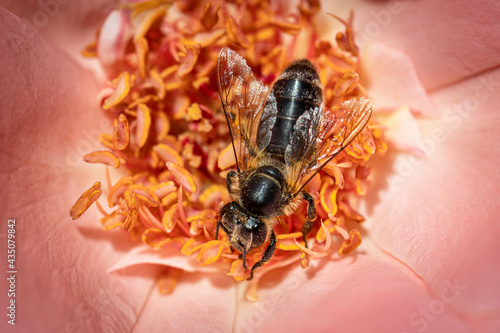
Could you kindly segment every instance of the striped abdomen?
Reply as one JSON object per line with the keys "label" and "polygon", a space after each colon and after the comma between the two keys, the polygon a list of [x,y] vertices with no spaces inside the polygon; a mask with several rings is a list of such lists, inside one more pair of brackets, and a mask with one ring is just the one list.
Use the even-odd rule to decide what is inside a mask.
{"label": "striped abdomen", "polygon": [[276,100],[277,115],[275,124],[272,129],[271,139],[266,151],[276,155],[283,156],[286,148],[290,141],[294,126],[300,116],[308,109],[322,106],[323,97],[321,85],[317,71],[314,67],[308,60],[304,59],[295,62],[288,66],[283,73],[273,85],[272,92]]}

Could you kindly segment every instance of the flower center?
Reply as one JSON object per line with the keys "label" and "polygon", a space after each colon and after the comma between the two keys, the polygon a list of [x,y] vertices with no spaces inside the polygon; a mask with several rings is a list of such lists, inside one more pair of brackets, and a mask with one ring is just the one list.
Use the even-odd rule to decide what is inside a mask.
{"label": "flower center", "polygon": [[[229,192],[226,186],[227,173],[235,168],[234,152],[241,155],[244,145],[236,141],[233,151],[228,125],[220,102],[217,81],[217,58],[222,47],[229,46],[245,59],[257,80],[269,86],[298,55],[306,56],[316,68],[323,88],[324,109],[339,113],[356,98],[370,99],[359,82],[359,58],[352,28],[353,17],[346,21],[339,19],[345,26],[345,31],[337,33],[335,40],[321,39],[315,23],[315,16],[320,9],[302,4],[286,13],[283,8],[263,1],[228,4],[222,1],[208,1],[203,8],[172,8],[182,3],[155,0],[122,5],[109,15],[100,30],[96,41],[85,48],[84,55],[99,58],[110,79],[99,96],[103,111],[114,119],[114,133],[101,133],[100,140],[106,149],[85,155],[86,162],[106,164],[106,188],[109,212],[100,205],[101,184],[97,183],[82,195],[71,211],[71,216],[76,220],[94,201],[104,216],[100,222],[104,230],[123,228],[134,238],[159,251],[171,249],[187,256],[195,255],[201,267],[219,262],[222,271],[239,281],[249,278],[251,266],[263,259],[270,240],[254,249],[247,245],[246,265],[232,245],[231,232],[220,232],[216,240],[215,233],[221,204],[234,200],[240,190],[237,180]],[[302,200],[287,200],[282,216],[274,217],[272,229],[276,235],[276,250],[267,263],[255,271],[253,286],[266,271],[296,263],[306,269],[310,260],[322,258],[331,251],[332,237],[338,238],[341,245],[336,249],[339,255],[349,254],[362,242],[357,226],[365,219],[355,210],[356,199],[368,193],[370,178],[369,158],[374,154],[383,154],[387,149],[381,128],[373,117],[353,141],[318,172],[304,189],[313,197],[317,212],[309,237],[303,240],[302,229],[309,215]],[[171,292],[180,274],[170,267],[160,290]],[[127,174],[113,184],[110,179],[109,166]],[[342,130],[333,126],[330,140],[338,140]],[[298,39],[299,31],[306,41]],[[248,298],[255,298],[251,291]]]}

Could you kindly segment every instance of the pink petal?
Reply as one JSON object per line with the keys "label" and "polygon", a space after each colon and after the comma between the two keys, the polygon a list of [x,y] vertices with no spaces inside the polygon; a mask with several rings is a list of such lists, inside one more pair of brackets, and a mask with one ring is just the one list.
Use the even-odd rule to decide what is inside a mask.
{"label": "pink petal", "polygon": [[424,154],[422,150],[417,146],[417,142],[422,142],[422,134],[418,120],[412,113],[408,107],[401,107],[393,112],[382,120],[386,129],[384,133],[386,139],[390,144],[391,150],[407,152],[410,152],[420,156]]}
{"label": "pink petal", "polygon": [[224,266],[228,266],[214,264],[206,266],[202,266],[196,259],[196,254],[190,256],[186,256],[177,249],[166,249],[154,250],[150,247],[145,245],[135,247],[114,264],[109,270],[109,272],[114,272],[138,265],[159,265],[177,268],[191,273],[198,272],[203,272],[220,273]]}
{"label": "pink petal", "polygon": [[[2,109],[9,110],[0,124],[2,154],[9,157],[8,164],[2,164],[2,183],[7,185],[0,198],[7,212],[14,212],[18,218],[19,252],[19,302],[23,313],[29,313],[29,321],[19,321],[19,331],[68,331],[76,327],[84,331],[113,331],[182,329],[190,332],[200,327],[200,321],[191,318],[205,318],[204,327],[209,331],[331,329],[361,331],[417,330],[424,324],[411,325],[410,316],[441,300],[443,288],[456,280],[467,287],[452,303],[444,302],[443,312],[427,321],[426,332],[463,331],[464,327],[456,322],[466,312],[474,314],[466,319],[471,328],[481,331],[497,326],[500,269],[494,264],[499,248],[494,243],[500,234],[495,214],[499,209],[495,195],[498,191],[498,132],[492,125],[500,121],[493,111],[499,103],[496,83],[490,86],[494,91],[471,112],[445,110],[454,102],[474,95],[482,83],[467,81],[434,95],[434,101],[445,117],[425,126],[424,136],[432,135],[432,128],[443,128],[448,137],[431,152],[425,164],[398,169],[405,156],[388,155],[396,162],[394,169],[405,176],[402,182],[385,183],[393,170],[381,164],[376,205],[367,207],[375,238],[382,247],[393,253],[424,278],[433,296],[429,296],[422,288],[393,266],[362,256],[331,262],[319,261],[319,270],[279,270],[261,280],[260,303],[245,303],[243,293],[237,293],[238,316],[234,325],[234,282],[226,277],[185,275],[171,296],[163,297],[152,289],[151,277],[156,269],[151,265],[123,266],[124,278],[103,272],[131,249],[120,231],[110,234],[98,230],[96,209],[92,207],[77,224],[86,226],[76,229],[68,215],[68,209],[80,193],[103,174],[101,167],[84,165],[81,156],[100,147],[95,132],[112,132],[111,124],[96,117],[100,112],[94,102],[98,88],[93,79],[62,54],[35,38],[28,38],[14,44],[8,39],[0,56],[4,65],[1,79]],[[442,1],[401,2],[410,9],[392,16],[390,25],[378,35],[381,42],[392,47],[406,49],[426,89],[442,87],[493,66],[498,52],[495,35],[498,13],[493,9],[465,3],[460,6]],[[20,32],[19,22],[0,8],[2,31]],[[366,9],[364,23],[375,18],[369,10],[386,8],[387,2],[370,2]],[[395,97],[380,94],[380,101],[394,101]],[[432,38],[420,26],[434,28]],[[407,94],[405,98],[417,104],[423,102]],[[449,19],[461,19],[461,24],[450,24]],[[397,54],[400,65],[409,63]],[[487,12],[479,14],[474,10],[486,8]],[[6,281],[2,280],[0,288],[6,290]],[[55,36],[51,41],[65,45]],[[34,4],[28,13],[39,10]],[[494,318],[485,323],[485,314]],[[151,296],[143,308],[149,290]],[[140,312],[139,322],[133,326]]]}
{"label": "pink petal", "polygon": [[495,67],[500,49],[500,40],[497,35],[500,28],[500,7],[496,1],[490,0],[479,3],[468,1],[458,4],[452,1],[442,0],[412,1],[373,1],[359,0],[340,7],[337,2],[324,2],[322,11],[334,13],[341,17],[347,17],[351,8],[355,11],[355,27],[358,43],[362,53],[374,42],[381,42],[394,48],[405,51],[411,58],[426,90],[435,90]]}
{"label": "pink petal", "polygon": [[398,50],[379,43],[373,43],[367,47],[363,56],[363,66],[366,70],[366,74],[365,78],[369,83],[367,87],[371,96],[374,100],[374,106],[376,110],[389,110],[401,107],[406,106],[413,110],[429,115],[436,114],[437,110],[430,99],[421,83],[411,58],[406,54]]}
{"label": "pink petal", "polygon": [[127,44],[132,37],[133,33],[131,29],[128,15],[125,10],[115,10],[109,14],[102,26],[97,45],[97,50],[101,63],[107,74],[111,79],[119,73]]}
{"label": "pink petal", "polygon": [[[104,181],[104,167],[83,162],[83,155],[101,147],[96,135],[101,131],[112,132],[112,124],[104,118],[95,99],[99,86],[90,74],[79,67],[64,53],[55,49],[37,36],[24,40],[19,44],[8,43],[9,33],[20,34],[23,28],[22,23],[10,13],[0,8],[0,28],[3,48],[0,57],[2,68],[0,96],[3,118],[0,124],[0,146],[2,156],[8,157],[7,163],[0,163],[3,190],[0,195],[4,222],[8,216],[16,218],[17,310],[16,332],[41,331],[59,332],[78,328],[83,331],[130,331],[152,284],[151,279],[135,273],[122,277],[106,273],[106,269],[131,247],[131,243],[118,233],[104,234],[97,222],[99,215],[95,206],[90,208],[81,219],[72,222],[68,210],[82,192],[97,180]],[[1,290],[8,290],[4,277],[0,282]],[[6,223],[1,223],[1,233],[6,235]],[[3,333],[8,324],[3,320],[0,329]]]}
{"label": "pink petal", "polygon": [[259,301],[255,303],[240,302],[234,330],[238,332],[252,331],[265,332],[334,332],[338,331],[355,332],[413,332],[423,328],[428,332],[467,332],[467,330],[447,308],[446,303],[444,309],[439,308],[439,317],[430,312],[431,320],[427,320],[419,311],[433,311],[433,305],[441,300],[432,298],[421,288],[402,273],[398,268],[367,256],[360,255],[345,257],[340,260],[324,260],[312,263],[308,269],[304,270],[298,268],[277,270],[262,278],[259,287]]}
{"label": "pink petal", "polygon": [[103,70],[97,66],[97,62],[93,62],[81,56],[81,52],[84,47],[95,39],[95,35],[98,28],[102,23],[106,17],[117,5],[119,1],[115,0],[86,1],[34,0],[18,1],[16,0],[6,0],[2,2],[2,6],[13,13],[25,23],[32,27],[35,32],[57,47],[65,51],[72,58],[86,68],[91,68],[100,74]]}
{"label": "pink petal", "polygon": [[438,295],[448,282],[460,284],[460,296],[450,306],[460,313],[468,313],[472,320],[477,320],[487,313],[499,315],[500,311],[500,267],[496,263],[500,247],[498,243],[500,232],[497,214],[500,210],[500,202],[497,197],[500,190],[500,177],[497,170],[500,163],[500,134],[497,126],[500,122],[499,103],[500,69],[467,80],[449,87],[433,95],[433,100],[444,113],[443,118],[424,124],[423,141],[416,143],[427,155],[422,161],[414,157],[402,155],[388,157],[394,161],[392,175],[387,179],[387,166],[379,165],[378,172],[373,173],[375,192],[379,189],[380,202],[371,201],[367,208],[372,213],[367,219],[373,223],[371,235],[380,246],[407,264],[424,279],[433,295]]}
{"label": "pink petal", "polygon": [[234,295],[234,287],[235,283],[233,279],[219,273],[213,274],[207,274],[202,277],[199,275],[183,272],[174,290],[170,295],[164,296],[153,290],[149,299],[141,313],[140,319],[134,327],[134,331],[141,332],[231,332],[236,309]]}

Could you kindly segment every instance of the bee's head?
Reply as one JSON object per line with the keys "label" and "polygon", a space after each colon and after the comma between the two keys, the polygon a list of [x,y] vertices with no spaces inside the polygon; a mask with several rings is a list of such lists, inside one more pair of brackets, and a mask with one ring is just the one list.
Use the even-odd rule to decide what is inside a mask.
{"label": "bee's head", "polygon": [[245,255],[252,249],[257,247],[263,244],[267,238],[268,234],[268,229],[265,223],[260,219],[249,215],[248,212],[235,201],[232,201],[223,207],[221,211],[221,221],[222,223],[229,233],[229,240],[232,246],[241,252]]}

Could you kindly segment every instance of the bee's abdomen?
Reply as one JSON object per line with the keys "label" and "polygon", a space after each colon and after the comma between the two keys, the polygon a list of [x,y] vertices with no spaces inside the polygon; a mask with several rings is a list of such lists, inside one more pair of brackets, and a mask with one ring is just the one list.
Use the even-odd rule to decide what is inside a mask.
{"label": "bee's abdomen", "polygon": [[276,100],[276,106],[278,111],[276,121],[272,130],[271,139],[266,151],[279,155],[284,155],[285,150],[290,141],[294,126],[298,118],[308,109],[321,106],[323,98],[321,84],[317,73],[313,65],[307,60],[301,60],[291,64],[283,73],[275,83],[272,89],[273,94]]}

